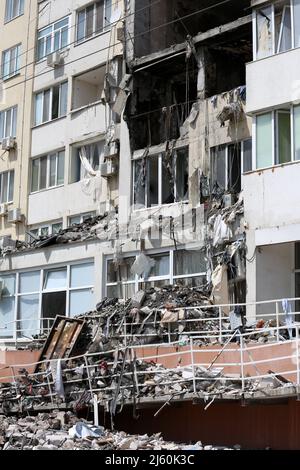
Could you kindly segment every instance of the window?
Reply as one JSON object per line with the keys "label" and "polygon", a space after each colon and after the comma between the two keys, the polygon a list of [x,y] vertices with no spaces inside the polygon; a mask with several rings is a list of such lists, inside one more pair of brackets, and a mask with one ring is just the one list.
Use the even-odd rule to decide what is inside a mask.
{"label": "window", "polygon": [[59,186],[64,184],[64,163],[65,151],[61,151],[50,154],[37,158],[32,159],[31,170],[31,191],[34,192],[42,190],[48,188]]}
{"label": "window", "polygon": [[3,80],[5,80],[19,73],[20,65],[20,44],[9,49],[4,51],[2,54],[2,76]]}
{"label": "window", "polygon": [[143,289],[148,289],[152,287],[159,287],[172,284],[194,287],[205,284],[206,274],[206,264],[203,252],[198,250],[173,250],[157,254],[146,254],[153,260],[154,264],[146,278],[136,275],[132,273],[132,268],[137,256],[125,257],[119,264],[112,260],[107,260],[106,285],[106,293],[107,297],[116,298],[129,298],[137,291]]}
{"label": "window", "polygon": [[68,46],[69,42],[69,17],[66,17],[42,29],[38,32],[37,49],[37,58],[39,61],[51,53],[62,49]]}
{"label": "window", "polygon": [[16,137],[17,117],[17,106],[8,109],[0,112],[0,140],[3,140],[4,138],[11,137]]}
{"label": "window", "polygon": [[6,203],[13,202],[14,186],[14,172],[13,170],[1,173],[0,174],[0,203]]}
{"label": "window", "polygon": [[247,140],[228,145],[222,145],[211,149],[211,191],[214,193],[228,191],[238,193],[241,191],[242,183],[242,174],[252,170],[252,139],[247,139]]}
{"label": "window", "polygon": [[103,140],[101,141],[73,148],[73,156],[71,164],[70,183],[77,182],[85,178],[88,172],[82,162],[80,156],[84,157],[85,156],[89,165],[91,166],[93,170],[98,171],[103,160],[104,156],[104,149],[105,143]]}
{"label": "window", "polygon": [[77,13],[77,31],[76,35],[78,43],[89,38],[101,32],[109,27],[111,18],[111,12],[112,0],[100,0],[91,4]]}
{"label": "window", "polygon": [[35,239],[39,237],[48,236],[53,235],[59,233],[61,229],[62,231],[63,225],[61,221],[57,222],[51,223],[40,225],[42,226],[32,228],[30,229],[30,233]]}
{"label": "window", "polygon": [[67,114],[67,101],[68,83],[66,82],[61,83],[61,84],[54,86],[39,93],[35,94],[35,114],[34,125],[38,125],[64,116]]}
{"label": "window", "polygon": [[256,44],[255,59],[259,59],[282,52],[287,51],[300,45],[300,0],[279,0],[275,4],[256,9]]}
{"label": "window", "polygon": [[[50,269],[29,271],[10,274],[1,274],[0,279],[3,284],[2,298],[0,304],[0,338],[30,338],[40,332],[43,328],[51,326],[50,320],[59,315],[73,316],[86,313],[94,308],[94,263],[89,261]],[[18,318],[17,329],[14,319]]]}
{"label": "window", "polygon": [[256,116],[256,122],[255,126],[256,132],[256,169],[269,167],[273,165],[286,163],[300,159],[300,106],[298,105],[276,110]]}
{"label": "window", "polygon": [[85,220],[90,219],[90,218],[95,216],[95,212],[87,212],[89,213],[81,214],[69,217],[68,221],[68,225],[70,226],[78,224],[82,224]]}
{"label": "window", "polygon": [[143,207],[149,207],[188,200],[188,147],[175,150],[171,156],[165,153],[161,153],[157,155],[151,155],[142,159],[138,159],[133,162],[134,181],[133,192],[133,198],[136,209]]}
{"label": "window", "polygon": [[6,0],[5,17],[5,22],[8,22],[21,15],[24,14],[24,1],[26,0]]}

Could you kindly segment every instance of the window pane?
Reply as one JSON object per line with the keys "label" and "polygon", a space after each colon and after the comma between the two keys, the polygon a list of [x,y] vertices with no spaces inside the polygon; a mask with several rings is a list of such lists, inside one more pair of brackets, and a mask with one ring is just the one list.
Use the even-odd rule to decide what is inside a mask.
{"label": "window pane", "polygon": [[121,281],[122,282],[130,281],[135,279],[135,275],[131,273],[131,268],[135,261],[136,257],[131,257],[127,258],[124,258],[119,265],[116,266],[112,260],[109,260],[107,264],[107,283],[112,283]]}
{"label": "window pane", "polygon": [[8,20],[12,19],[13,13],[13,0],[6,0],[6,6],[5,17],[5,21],[10,21]]}
{"label": "window pane", "polygon": [[46,227],[42,227],[41,230],[41,236],[45,237],[46,235],[46,238],[49,234],[49,228],[47,225]]}
{"label": "window pane", "polygon": [[13,115],[12,116],[12,127],[11,136],[16,137],[17,131],[17,107],[14,107],[12,110]]}
{"label": "window pane", "polygon": [[69,224],[71,225],[80,224],[81,222],[81,217],[80,215],[78,216],[74,216],[69,218]]}
{"label": "window pane", "polygon": [[65,18],[61,20],[54,24],[54,30],[57,30],[62,28],[66,26],[68,26],[69,18]]}
{"label": "window pane", "polygon": [[276,48],[276,52],[282,52],[287,50],[291,48],[292,44],[291,29],[291,19],[290,0],[286,0],[284,5],[279,5],[278,7],[275,3],[275,26]]}
{"label": "window pane", "polygon": [[[296,106],[293,108],[294,112],[294,139],[295,153],[295,157],[294,155],[295,160],[300,160],[300,106]],[[299,14],[300,12],[300,6],[299,8]]]}
{"label": "window pane", "polygon": [[39,189],[45,189],[47,185],[47,156],[45,156],[40,158],[40,166]]}
{"label": "window pane", "polygon": [[295,245],[295,269],[300,269],[300,242],[296,242]]}
{"label": "window pane", "polygon": [[107,297],[110,298],[126,299],[130,298],[134,295],[135,291],[135,285],[134,283],[132,284],[119,284],[115,286],[107,286],[106,293]]}
{"label": "window pane", "polygon": [[177,285],[187,287],[191,287],[189,288],[205,285],[206,281],[206,277],[204,276],[199,276],[201,277],[182,278],[175,279],[174,282]]}
{"label": "window pane", "polygon": [[49,182],[49,186],[52,187],[56,185],[56,154],[52,154],[54,155],[50,155],[50,167]]}
{"label": "window pane", "polygon": [[94,263],[86,263],[84,264],[83,264],[71,266],[71,287],[92,286],[94,285]]}
{"label": "window pane", "polygon": [[60,49],[60,31],[56,31],[54,35],[54,46],[53,50],[56,51]]}
{"label": "window pane", "polygon": [[35,272],[30,272],[20,273],[19,278],[19,292],[21,293],[38,292],[40,288],[40,271],[33,271]]}
{"label": "window pane", "polygon": [[77,35],[77,40],[79,41],[83,39],[84,39],[85,23],[85,10],[78,13]]}
{"label": "window pane", "polygon": [[278,134],[278,140],[277,159],[277,163],[285,163],[291,161],[291,132],[290,113],[282,112],[277,112],[277,120],[278,126],[277,130]]}
{"label": "window pane", "polygon": [[248,140],[243,141],[243,169],[244,173],[252,170],[252,139],[248,139]]}
{"label": "window pane", "polygon": [[170,271],[169,262],[169,254],[163,254],[161,255],[150,255],[151,258],[155,260],[155,264],[153,268],[152,268],[150,272],[149,277],[160,276],[165,276],[169,275]]}
{"label": "window pane", "polygon": [[92,4],[92,5],[86,8],[86,35],[84,36],[88,37],[92,36],[93,32],[94,14],[94,4]]}
{"label": "window pane", "polygon": [[11,136],[11,130],[12,113],[12,109],[10,109],[6,111],[6,120],[5,133],[5,137],[7,137]]}
{"label": "window pane", "polygon": [[0,115],[0,137],[1,141],[5,136],[4,135],[4,130],[5,116],[5,112],[1,112]]}
{"label": "window pane", "polygon": [[256,154],[256,164],[257,168],[262,168],[267,167],[272,165],[272,114],[270,113],[257,116],[256,121]]}
{"label": "window pane", "polygon": [[162,157],[162,197],[161,204],[170,204],[175,202],[174,194],[174,172],[173,157],[168,158],[165,154]]}
{"label": "window pane", "polygon": [[3,79],[7,78],[9,76],[10,56],[10,51],[4,51],[2,57],[2,71]]}
{"label": "window pane", "polygon": [[51,43],[52,39],[51,36],[47,36],[45,39],[46,44],[45,48],[46,46],[45,54],[48,55],[51,53],[51,49],[52,45]]}
{"label": "window pane", "polygon": [[257,10],[256,15],[257,13],[257,59],[263,58],[272,54],[272,6],[268,6],[268,7]]}
{"label": "window pane", "polygon": [[294,0],[294,27],[295,43],[295,47],[299,47],[300,45],[300,0]]}
{"label": "window pane", "polygon": [[2,174],[2,201],[3,203],[8,202],[8,172],[6,172]]}
{"label": "window pane", "polygon": [[24,13],[24,1],[26,0],[19,0],[19,13],[20,15]]}
{"label": "window pane", "polygon": [[211,176],[211,182],[212,190],[217,189],[225,190],[226,182],[226,175],[225,171],[226,165],[226,151],[225,146],[220,146],[220,147],[212,149]]}
{"label": "window pane", "polygon": [[158,205],[158,187],[159,189],[158,182],[158,158],[159,157],[156,156],[148,158],[147,167],[147,207],[151,207],[153,205]]}
{"label": "window pane", "polygon": [[57,174],[57,185],[60,185],[64,183],[64,160],[65,152],[63,151],[58,153],[58,157]]}
{"label": "window pane", "polygon": [[200,251],[192,250],[187,251],[182,250],[178,251],[174,251],[174,276],[182,275],[186,275],[200,273],[206,273],[206,265],[204,253]]}
{"label": "window pane", "polygon": [[66,82],[60,85],[60,103],[59,116],[65,116],[67,113],[67,103],[68,83]]}
{"label": "window pane", "polygon": [[13,336],[15,327],[14,323],[9,323],[14,321],[15,315],[15,297],[9,298],[2,298],[0,305],[0,337],[5,338]]}
{"label": "window pane", "polygon": [[43,94],[44,95],[43,110],[43,115],[42,122],[46,122],[50,120],[50,90],[46,90]]}
{"label": "window pane", "polygon": [[14,171],[10,171],[9,174],[9,180],[8,197],[8,201],[11,202],[13,201],[14,195]]}
{"label": "window pane", "polygon": [[42,107],[43,97],[43,93],[40,93],[35,96],[35,125],[37,125],[42,123]]}
{"label": "window pane", "polygon": [[[14,273],[13,275],[4,275],[0,276],[0,281],[4,282],[3,283],[3,289],[2,296],[10,296],[15,294],[16,277]],[[1,301],[0,303],[1,305]]]}
{"label": "window pane", "polygon": [[39,189],[38,181],[39,175],[39,159],[36,159],[32,160],[32,179],[31,190],[32,192],[40,190]]}
{"label": "window pane", "polygon": [[102,31],[103,27],[104,8],[104,3],[105,2],[101,1],[96,4],[96,32],[98,32]]}
{"label": "window pane", "polygon": [[45,289],[54,289],[58,290],[66,288],[67,284],[67,269],[57,269],[59,270],[55,270],[46,272],[45,277]]}
{"label": "window pane", "polygon": [[228,146],[228,190],[235,192],[240,192],[241,188],[241,143],[236,144]]}
{"label": "window pane", "polygon": [[79,314],[83,314],[89,311],[94,310],[95,306],[94,294],[91,289],[83,290],[70,291],[70,316],[72,317]]}
{"label": "window pane", "polygon": [[57,224],[52,224],[52,234],[56,234],[59,233],[60,230],[62,230],[62,223],[55,223]]}
{"label": "window pane", "polygon": [[188,163],[189,165],[188,158],[188,148],[183,148],[185,149],[180,149],[176,151],[176,201],[183,201],[188,200],[188,195],[189,189],[188,184],[189,172]]}
{"label": "window pane", "polygon": [[69,42],[68,39],[69,35],[68,34],[68,27],[64,28],[61,32],[61,47],[63,48],[67,46]]}
{"label": "window pane", "polygon": [[112,0],[105,0],[105,26],[109,27],[111,20],[111,14],[112,4]]}
{"label": "window pane", "polygon": [[134,164],[134,204],[137,205],[145,207],[145,170],[146,162],[145,158],[140,160],[136,160],[133,164]]}
{"label": "window pane", "polygon": [[20,322],[18,322],[18,329],[20,330],[18,333],[18,337],[31,337],[39,333],[39,297],[38,293],[33,295],[19,296],[19,305],[18,311]]}
{"label": "window pane", "polygon": [[52,90],[52,114],[51,118],[54,119],[58,118],[59,114],[59,100],[60,86],[54,86]]}

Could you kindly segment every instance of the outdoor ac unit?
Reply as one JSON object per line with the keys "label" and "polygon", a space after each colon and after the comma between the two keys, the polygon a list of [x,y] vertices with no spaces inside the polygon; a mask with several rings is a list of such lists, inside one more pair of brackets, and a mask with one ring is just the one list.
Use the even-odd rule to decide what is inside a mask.
{"label": "outdoor ac unit", "polygon": [[111,160],[113,159],[107,159],[107,161],[106,162],[101,164],[100,167],[100,172],[102,177],[108,177],[113,176],[117,174],[117,165]]}
{"label": "outdoor ac unit", "polygon": [[104,147],[104,157],[113,157],[118,156],[119,152],[119,146],[117,142],[115,141],[112,142]]}
{"label": "outdoor ac unit", "polygon": [[7,151],[11,151],[9,150],[15,149],[16,145],[16,139],[13,137],[7,137],[2,140],[2,150]]}
{"label": "outdoor ac unit", "polygon": [[18,223],[22,221],[22,216],[20,208],[16,208],[8,212],[8,219],[7,217],[8,222],[13,223]]}
{"label": "outdoor ac unit", "polygon": [[7,204],[3,203],[4,204],[0,204],[0,215],[1,217],[7,214],[8,209],[7,208]]}
{"label": "outdoor ac unit", "polygon": [[54,68],[62,64],[63,62],[63,55],[59,52],[55,52],[47,56],[47,65]]}

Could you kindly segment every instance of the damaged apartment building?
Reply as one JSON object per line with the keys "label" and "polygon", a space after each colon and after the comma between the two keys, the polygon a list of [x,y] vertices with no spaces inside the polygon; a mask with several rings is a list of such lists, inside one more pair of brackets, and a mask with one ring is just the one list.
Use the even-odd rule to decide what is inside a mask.
{"label": "damaged apartment building", "polygon": [[[300,157],[300,84],[297,73],[300,39],[300,0],[72,0],[5,0],[0,5],[2,75],[0,113],[0,139],[3,152],[0,159],[0,361],[3,382],[10,369],[15,383],[15,364],[27,364],[39,358],[69,360],[79,336],[86,347],[84,358],[63,369],[69,401],[73,406],[79,395],[96,390],[98,402],[114,419],[119,404],[131,403],[135,420],[138,400],[150,431],[157,432],[158,423],[168,439],[175,440],[186,431],[198,441],[198,428],[171,429],[170,424],[190,413],[192,422],[195,414],[212,443],[222,428],[228,446],[238,433],[220,421],[218,411],[236,415],[244,444],[261,445],[256,434],[249,439],[250,420],[269,427],[262,442],[273,439],[275,447],[281,445],[272,434],[283,398],[291,409],[285,420],[298,410],[300,376],[298,328],[295,322],[300,293],[300,260],[297,163]],[[47,347],[62,325],[67,325],[66,344],[55,337],[65,356],[47,355]],[[128,432],[142,431],[127,409],[117,419]],[[267,411],[260,401],[276,399],[273,419],[266,420]],[[162,418],[178,395],[180,404],[169,421]],[[292,448],[300,448],[300,444],[292,432],[283,437]],[[22,369],[19,379],[26,389],[29,383],[28,370]],[[159,375],[169,384],[170,401],[165,403],[166,388]],[[149,400],[163,406],[153,415]],[[10,391],[0,387],[0,402]],[[76,388],[84,379],[89,389]],[[98,363],[91,355],[104,354]],[[42,374],[42,366],[36,366],[33,372]],[[145,361],[147,347],[151,360]],[[247,407],[256,399],[260,404]],[[53,387],[57,385],[57,368]]]}
{"label": "damaged apartment building", "polygon": [[[251,119],[246,116],[245,64],[252,59],[252,20],[248,2],[235,2],[231,8],[216,6],[210,1],[196,5],[192,2],[158,3],[110,1],[81,2],[36,1],[36,8],[30,14],[29,26],[34,46],[28,47],[20,41],[17,49],[7,46],[11,69],[3,81],[4,88],[15,97],[13,112],[18,116],[6,142],[13,147],[4,151],[3,166],[13,168],[14,159],[19,166],[19,172],[11,170],[2,174],[4,191],[8,184],[8,196],[3,195],[1,224],[3,228],[1,270],[2,294],[0,319],[4,344],[23,339],[39,331],[42,319],[61,315],[74,316],[90,310],[104,297],[128,298],[140,290],[169,284],[203,288],[204,293],[211,292],[216,303],[243,302],[246,296],[245,241],[242,192],[245,172],[251,170]],[[2,7],[4,30],[22,21],[29,5],[13,0]],[[14,88],[26,82],[27,105],[21,116]],[[20,8],[12,19],[6,20],[8,8]],[[9,118],[4,96],[3,119]],[[27,49],[31,51],[32,65],[28,65]]]}

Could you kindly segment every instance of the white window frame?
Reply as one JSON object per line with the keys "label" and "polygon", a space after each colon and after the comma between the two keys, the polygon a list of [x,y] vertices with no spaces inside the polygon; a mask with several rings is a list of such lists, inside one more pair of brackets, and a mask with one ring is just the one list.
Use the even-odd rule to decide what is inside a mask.
{"label": "white window frame", "polygon": [[[84,7],[77,10],[76,15],[76,29],[75,36],[76,34],[75,45],[80,44],[101,34],[109,30],[111,25],[111,17],[106,21],[107,4],[109,4],[109,8],[112,13],[112,7],[113,5],[112,0],[103,0],[103,7],[104,5],[103,14],[103,28],[99,31],[96,30],[96,7],[97,1],[90,3]],[[87,8],[93,5],[93,32],[90,36],[86,37],[86,26]],[[84,37],[78,40],[78,35],[79,15],[83,12],[85,12],[84,21]]]}
{"label": "white window frame", "polygon": [[[52,52],[60,51],[67,48],[70,44],[70,20],[71,16],[68,15],[53,23],[41,29],[37,33],[37,53],[36,51],[37,58],[37,62],[45,60],[49,54],[54,53]],[[63,46],[61,45],[62,39],[62,31],[67,28],[67,34],[68,32],[67,44]],[[55,35],[59,30],[59,48],[55,50]],[[43,41],[43,54],[39,57],[39,44],[42,39]],[[66,19],[68,24],[56,29],[55,30],[55,26]],[[50,50],[48,53],[46,50],[47,38],[50,38]],[[39,37],[44,31],[51,30],[51,31]]]}
{"label": "white window frame", "polygon": [[[141,289],[141,284],[146,283],[156,282],[163,281],[167,281],[170,285],[174,285],[177,281],[181,279],[185,279],[201,277],[205,278],[207,275],[207,271],[184,275],[175,275],[174,255],[175,249],[160,249],[162,250],[155,251],[149,250],[146,254],[150,257],[157,255],[169,255],[169,274],[165,275],[157,276],[151,276],[146,279],[137,275],[135,275],[133,280],[128,281],[112,282],[108,282],[108,263],[114,260],[111,256],[106,257],[105,268],[105,287],[104,296],[107,297],[107,292],[109,287],[116,287],[120,285],[125,286],[130,285],[134,285],[134,291],[137,292]],[[136,253],[126,253],[125,259],[132,258],[137,258],[138,254]]]}
{"label": "white window frame", "polygon": [[[64,81],[60,83],[49,88],[47,88],[35,93],[34,98],[34,120],[33,127],[36,127],[56,120],[67,116],[67,112],[66,110],[66,114],[60,114],[61,106],[61,91],[62,87],[64,84],[68,84],[68,81]],[[58,113],[58,117],[56,118],[52,118],[53,100],[53,91],[55,87],[59,87],[59,94]],[[49,112],[48,119],[44,121],[43,122],[44,106],[44,99],[45,95],[49,90],[50,91],[49,106]],[[38,123],[36,121],[36,108],[37,96],[42,94],[41,111],[42,117],[42,121]],[[67,107],[68,105],[68,86],[67,88]]]}
{"label": "white window frame", "polygon": [[[47,235],[45,236],[49,236],[53,235],[53,228],[54,226],[60,224],[61,226],[61,230],[63,227],[63,223],[62,219],[61,219],[54,222],[50,222],[45,224],[40,225],[31,227],[29,233],[32,233],[33,235],[39,237],[44,235],[42,233],[43,229],[47,229],[48,231]],[[37,235],[33,234],[33,231],[37,231]]]}
{"label": "white window frame", "polygon": [[[41,189],[40,188],[34,191],[31,190],[30,192],[32,194],[46,190],[58,187],[64,186],[64,180],[63,183],[58,184],[58,166],[59,154],[64,153],[64,165],[65,163],[65,149],[62,149],[55,152],[52,152],[46,155],[38,156],[40,157],[35,157],[31,159],[31,188],[32,190],[32,183],[33,173],[32,169],[33,161],[39,161],[38,182],[38,186],[40,182],[40,160],[43,158],[47,157],[46,170],[46,187]],[[56,167],[55,176],[55,183],[54,185],[50,185],[50,165],[51,157],[55,156],[56,161],[55,163]]]}
{"label": "white window frame", "polygon": [[[18,337],[17,329],[20,329],[20,322],[18,305],[20,296],[39,295],[39,308],[37,322],[39,331],[43,331],[43,321],[45,321],[42,315],[42,299],[44,293],[59,292],[66,292],[66,316],[70,318],[70,293],[75,291],[86,290],[90,290],[94,293],[95,285],[95,276],[93,285],[84,285],[77,287],[71,287],[71,268],[74,266],[83,265],[93,263],[93,268],[95,273],[95,259],[88,259],[72,262],[62,265],[55,265],[47,267],[48,268],[43,267],[29,268],[25,270],[12,272],[3,272],[2,275],[15,275],[15,294],[7,297],[15,297],[14,316],[14,329],[13,336],[0,338],[0,343],[12,341],[10,342],[20,341],[24,342],[24,336]],[[58,289],[44,289],[44,283],[46,272],[63,269],[67,269],[67,279],[66,288]],[[39,290],[23,293],[20,292],[20,274],[38,272],[40,273]],[[83,314],[87,312],[82,312]]]}
{"label": "white window frame", "polygon": [[[165,152],[163,151],[155,153],[148,154],[145,158],[146,171],[145,178],[145,204],[143,208],[136,208],[135,199],[135,166],[136,162],[141,161],[142,157],[132,159],[132,179],[133,183],[132,188],[132,199],[134,211],[149,209],[156,207],[163,207],[168,206],[174,204],[183,203],[187,203],[189,199],[184,200],[180,201],[176,201],[177,197],[176,173],[177,171],[176,158],[177,160],[177,152],[186,148],[187,150],[187,158],[189,163],[189,149],[188,144],[180,147],[175,148],[173,152],[174,186],[174,202],[169,204],[167,203],[162,203],[162,190],[163,184],[162,180],[163,168],[163,159]],[[148,205],[148,187],[147,172],[148,160],[154,158],[158,158],[158,204],[152,206]],[[188,190],[189,193],[189,187]]]}
{"label": "white window frame", "polygon": [[[264,168],[257,167],[257,117],[261,115],[268,114],[272,114],[272,162],[271,166],[266,168],[271,168],[275,166],[280,166],[292,163],[293,162],[298,162],[299,160],[295,159],[294,121],[294,109],[300,105],[290,105],[288,110],[280,107],[279,107],[270,111],[266,110],[257,114],[253,117],[253,142],[252,149],[253,155],[252,162],[253,170],[261,170]],[[278,163],[277,160],[278,143],[277,124],[277,120],[278,112],[283,112],[290,113],[291,140],[291,157],[289,161],[285,163]]]}
{"label": "white window frame", "polygon": [[[3,51],[2,54],[2,67],[1,73],[2,71],[2,77],[3,81],[7,80],[19,74],[20,72],[20,53],[21,43],[17,44],[17,45]],[[14,51],[15,51],[15,57],[13,63],[13,69],[8,71],[10,72],[6,76],[5,74],[5,67],[8,62],[9,64],[9,70],[11,67],[12,62],[11,58]],[[5,58],[5,55],[8,55],[8,58]]]}
{"label": "white window frame", "polygon": [[[0,204],[9,204],[13,202],[13,198],[11,201],[9,198],[9,196],[10,192],[14,193],[14,170],[8,170],[10,171],[1,172],[0,175],[0,189],[1,187],[0,194]],[[8,176],[7,191],[6,200],[3,199],[3,176],[7,174]],[[11,189],[11,183],[12,184],[12,192]],[[11,182],[12,179],[13,183],[13,185]],[[13,179],[12,177],[13,174]]]}
{"label": "white window frame", "polygon": [[[0,133],[0,140],[1,141],[6,138],[11,137],[16,137],[17,129],[17,112],[18,108],[19,107],[15,106],[14,107],[8,108],[2,111],[0,111],[0,115],[4,114],[3,128],[4,134],[2,138]],[[11,112],[10,122],[9,125],[10,131],[8,135],[6,135],[7,120],[7,116],[10,110]],[[15,132],[12,131],[15,130]]]}
{"label": "white window frame", "polygon": [[[8,23],[18,17],[24,14],[24,6],[25,0],[6,0],[5,11],[5,19],[4,24]],[[13,15],[13,13],[15,9],[14,6],[16,2],[18,6],[17,10],[17,14],[15,15]],[[10,10],[12,14],[10,17],[9,14],[9,10]],[[12,6],[9,8],[10,4]]]}

